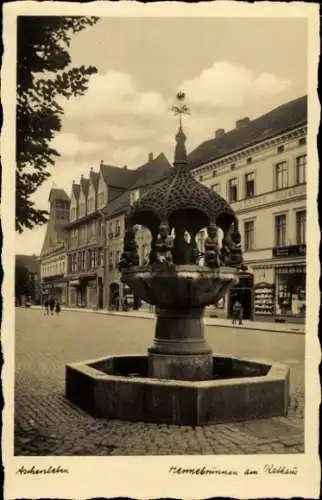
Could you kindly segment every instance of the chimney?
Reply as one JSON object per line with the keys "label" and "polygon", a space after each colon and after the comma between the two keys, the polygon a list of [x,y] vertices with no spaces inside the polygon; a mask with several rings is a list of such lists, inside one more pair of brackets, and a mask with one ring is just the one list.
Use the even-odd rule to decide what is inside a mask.
{"label": "chimney", "polygon": [[216,130],[215,133],[215,137],[216,139],[223,136],[225,133],[225,129],[221,128],[220,128]]}
{"label": "chimney", "polygon": [[153,154],[151,151],[148,156],[148,161],[151,162],[153,161]]}
{"label": "chimney", "polygon": [[240,129],[243,128],[249,124],[251,120],[250,119],[249,117],[245,117],[236,121],[236,129]]}

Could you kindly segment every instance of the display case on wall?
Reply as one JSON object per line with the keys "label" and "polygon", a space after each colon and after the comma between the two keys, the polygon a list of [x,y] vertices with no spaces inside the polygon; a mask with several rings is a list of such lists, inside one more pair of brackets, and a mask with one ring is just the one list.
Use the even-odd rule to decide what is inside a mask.
{"label": "display case on wall", "polygon": [[265,282],[255,285],[254,290],[254,314],[260,316],[258,315],[265,316],[270,316],[274,315],[274,311],[275,307],[274,305],[275,301],[274,292],[274,285],[269,283],[263,283]]}

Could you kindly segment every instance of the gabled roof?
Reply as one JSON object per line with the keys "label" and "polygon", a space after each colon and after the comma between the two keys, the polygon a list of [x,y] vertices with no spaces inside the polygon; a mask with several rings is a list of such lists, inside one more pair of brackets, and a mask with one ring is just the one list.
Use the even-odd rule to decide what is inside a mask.
{"label": "gabled roof", "polygon": [[108,218],[110,218],[117,215],[125,212],[129,206],[130,200],[130,191],[129,190],[125,191],[121,194],[121,195],[109,202],[107,206],[103,211],[103,212],[107,214]]}
{"label": "gabled roof", "polygon": [[58,188],[52,188],[50,192],[48,201],[51,202],[58,199],[59,200],[70,201],[69,197],[66,192],[62,189]]}
{"label": "gabled roof", "polygon": [[259,142],[270,138],[299,126],[304,125],[307,121],[307,96],[303,96],[284,104],[261,116],[249,122],[249,124],[241,128],[232,130],[216,138],[204,142],[200,145],[188,155],[188,159],[191,164],[191,169],[210,161],[212,161]]}
{"label": "gabled roof", "polygon": [[89,184],[89,179],[85,178],[82,175],[80,182],[80,187],[85,196],[86,198],[88,194]]}
{"label": "gabled roof", "polygon": [[72,192],[74,195],[76,199],[78,199],[80,194],[80,189],[81,189],[79,184],[73,183],[72,186]]}
{"label": "gabled roof", "polygon": [[171,165],[164,154],[165,153],[160,153],[157,157],[153,159],[142,165],[136,169],[137,174],[137,178],[131,186],[131,190],[140,188],[157,183],[169,175],[171,171]]}
{"label": "gabled roof", "polygon": [[150,160],[131,172],[135,173],[136,177],[135,181],[130,185],[128,189],[118,196],[113,199],[109,198],[109,202],[107,206],[103,211],[107,214],[108,218],[112,217],[125,212],[129,206],[130,202],[130,193],[135,189],[139,189],[143,192],[149,189],[150,186],[159,182],[167,177],[171,171],[171,166],[164,154],[162,152],[159,156],[152,160]]}
{"label": "gabled roof", "polygon": [[94,187],[95,191],[97,191],[99,180],[99,173],[95,172],[92,169],[90,172],[89,179],[92,184]]}
{"label": "gabled roof", "polygon": [[136,178],[135,170],[131,170],[124,167],[124,168],[101,164],[100,170],[105,181],[107,185],[116,187],[120,187],[126,189],[133,183]]}

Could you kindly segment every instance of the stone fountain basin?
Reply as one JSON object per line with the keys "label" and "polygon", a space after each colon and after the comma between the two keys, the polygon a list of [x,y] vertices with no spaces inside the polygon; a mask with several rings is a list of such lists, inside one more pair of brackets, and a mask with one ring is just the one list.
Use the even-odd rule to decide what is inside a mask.
{"label": "stone fountain basin", "polygon": [[148,378],[148,357],[144,355],[113,356],[69,364],[66,367],[66,395],[69,400],[95,417],[134,421],[140,421],[181,425],[204,425],[208,423],[229,422],[286,415],[289,403],[289,368],[284,365],[258,360],[240,359],[215,355],[213,359],[213,379],[204,381],[188,381]]}
{"label": "stone fountain basin", "polygon": [[193,308],[204,307],[217,301],[223,297],[234,284],[238,283],[238,274],[234,268],[228,267],[222,267],[217,269],[213,269],[196,265],[178,265],[154,264],[151,266],[140,266],[122,270],[122,281],[126,283],[132,290],[134,294],[138,296],[143,300],[160,308],[182,308],[186,309]]}

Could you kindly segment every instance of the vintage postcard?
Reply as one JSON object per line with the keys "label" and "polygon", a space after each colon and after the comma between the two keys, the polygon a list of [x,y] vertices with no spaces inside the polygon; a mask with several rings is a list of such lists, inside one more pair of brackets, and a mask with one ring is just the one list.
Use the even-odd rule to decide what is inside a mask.
{"label": "vintage postcard", "polygon": [[319,229],[317,213],[318,171],[317,137],[320,118],[317,84],[319,53],[319,6],[301,2],[203,2],[192,4],[181,2],[27,2],[8,2],[4,7],[3,41],[4,45],[1,93],[4,115],[1,143],[3,174],[2,197],[4,300],[2,327],[4,412],[2,436],[6,499],[66,498],[75,499],[128,497],[136,499],[170,498],[199,499],[214,497],[248,498],[319,498],[320,478],[318,411],[320,401],[318,320],[319,308]]}

